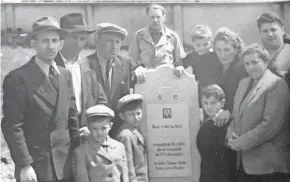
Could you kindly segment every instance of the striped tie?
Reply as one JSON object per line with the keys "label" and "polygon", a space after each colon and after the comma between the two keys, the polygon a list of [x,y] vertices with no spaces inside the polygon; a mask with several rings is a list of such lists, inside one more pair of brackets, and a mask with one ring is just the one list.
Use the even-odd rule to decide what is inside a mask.
{"label": "striped tie", "polygon": [[49,68],[49,78],[52,85],[56,91],[58,91],[59,85],[59,81],[58,74],[53,66],[51,65]]}

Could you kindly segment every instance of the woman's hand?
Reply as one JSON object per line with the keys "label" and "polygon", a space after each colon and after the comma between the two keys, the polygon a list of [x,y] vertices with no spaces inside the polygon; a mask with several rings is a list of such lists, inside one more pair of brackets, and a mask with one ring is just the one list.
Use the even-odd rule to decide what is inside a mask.
{"label": "woman's hand", "polygon": [[21,169],[20,176],[20,178],[21,182],[37,182],[37,176],[32,166],[30,165],[28,165]]}
{"label": "woman's hand", "polygon": [[228,123],[231,117],[231,113],[227,110],[222,110],[222,111],[218,113],[215,117],[215,120],[214,125],[220,127],[221,127]]}
{"label": "woman's hand", "polygon": [[232,150],[239,151],[241,150],[240,145],[241,147],[240,143],[240,139],[239,141],[240,136],[239,136],[233,132],[232,134],[233,134],[228,140],[228,145]]}

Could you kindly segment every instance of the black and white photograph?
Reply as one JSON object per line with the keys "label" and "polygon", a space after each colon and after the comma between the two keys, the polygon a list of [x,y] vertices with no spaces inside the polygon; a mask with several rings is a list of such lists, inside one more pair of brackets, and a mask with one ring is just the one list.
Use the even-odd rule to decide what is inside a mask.
{"label": "black and white photograph", "polygon": [[290,0],[1,0],[1,113],[1,153],[0,181],[7,182],[290,182]]}

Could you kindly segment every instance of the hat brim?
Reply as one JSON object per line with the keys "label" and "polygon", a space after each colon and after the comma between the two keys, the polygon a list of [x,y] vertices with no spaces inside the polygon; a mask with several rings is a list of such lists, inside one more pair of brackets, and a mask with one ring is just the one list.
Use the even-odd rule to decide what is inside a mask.
{"label": "hat brim", "polygon": [[31,32],[26,35],[26,40],[30,40],[34,38],[36,36],[42,33],[49,31],[55,31],[59,34],[60,38],[61,39],[63,39],[70,34],[69,33],[68,31],[64,29],[53,28],[49,28],[44,30],[33,32]]}
{"label": "hat brim", "polygon": [[135,101],[139,103],[140,104],[141,104],[145,101],[144,100],[143,98],[138,98],[136,99],[135,97],[134,99],[130,99],[123,103],[122,104],[122,105],[117,106],[117,110],[119,111],[123,109],[127,104],[133,101]]}
{"label": "hat brim", "polygon": [[102,31],[97,32],[97,34],[110,33],[115,33],[119,35],[121,35],[123,41],[127,36],[126,34],[123,33],[125,32],[114,30],[102,30],[104,31],[100,30]]}
{"label": "hat brim", "polygon": [[91,31],[83,29],[79,29],[78,28],[74,29],[63,29],[69,32],[70,33],[74,33],[83,32],[89,34],[91,34],[97,31],[95,30],[91,30]]}

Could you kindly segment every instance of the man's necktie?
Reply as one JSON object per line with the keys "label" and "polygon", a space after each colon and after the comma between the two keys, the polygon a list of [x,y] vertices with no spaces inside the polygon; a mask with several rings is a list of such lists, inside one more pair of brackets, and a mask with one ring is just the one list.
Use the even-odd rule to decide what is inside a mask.
{"label": "man's necktie", "polygon": [[106,71],[105,69],[106,79],[105,77],[106,81],[105,79],[107,93],[109,93],[110,89],[110,81],[111,83],[110,78],[110,71],[112,67],[112,61],[110,60],[108,60],[106,64]]}
{"label": "man's necktie", "polygon": [[49,68],[49,78],[52,85],[56,91],[58,91],[59,85],[59,81],[58,74],[53,66],[51,65]]}
{"label": "man's necktie", "polygon": [[105,144],[100,145],[104,148],[107,153],[108,153],[108,148],[109,146]]}

